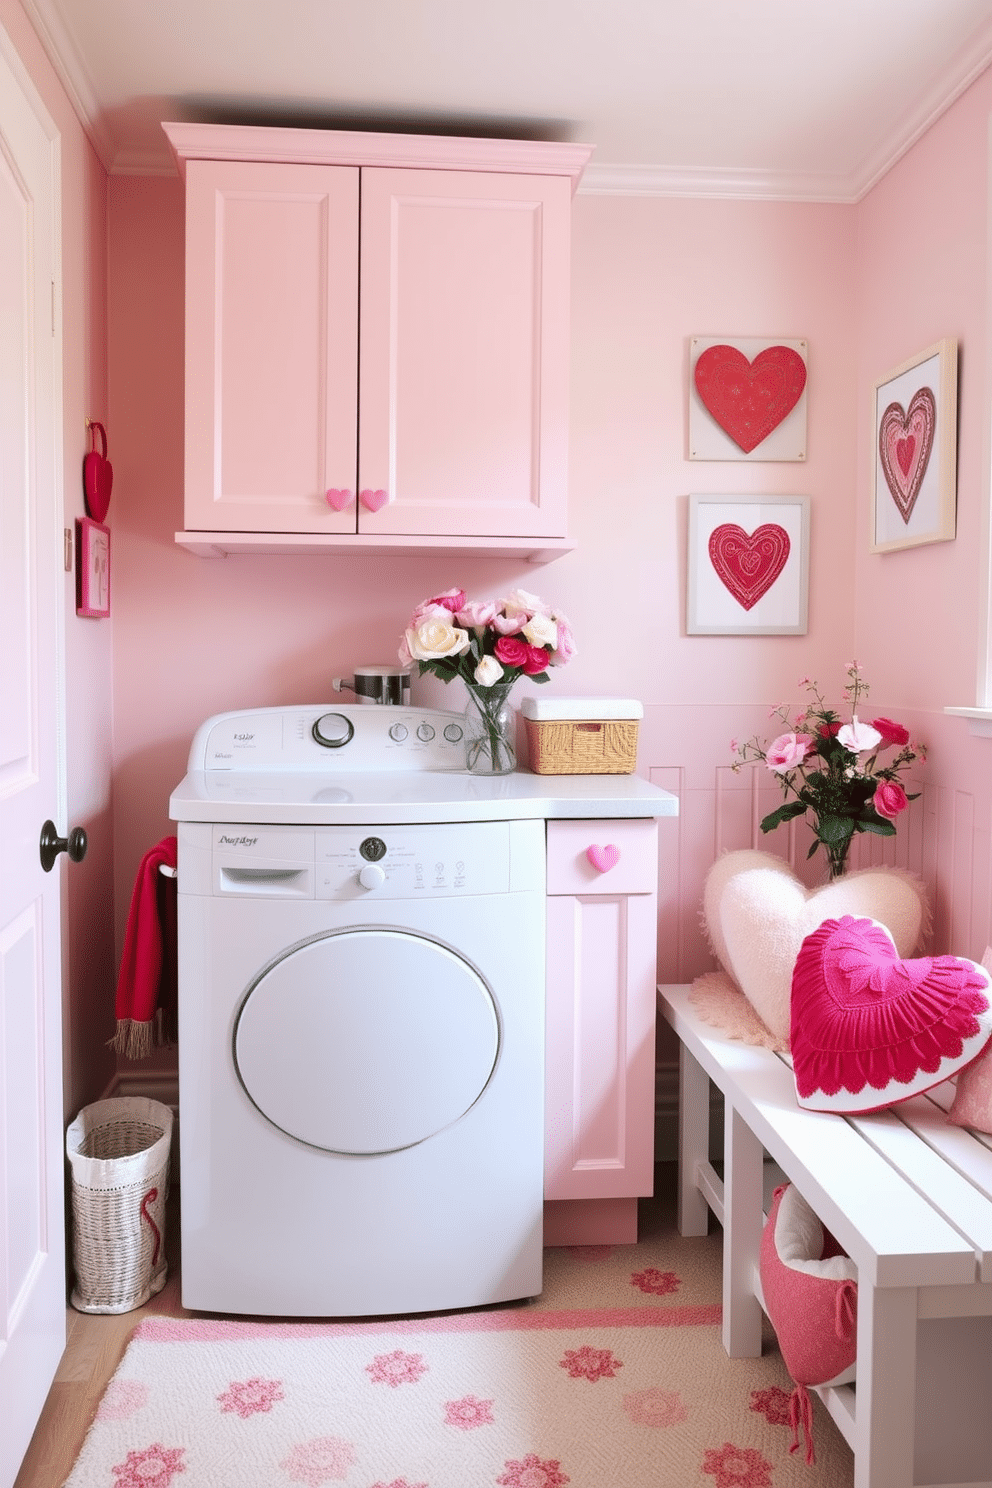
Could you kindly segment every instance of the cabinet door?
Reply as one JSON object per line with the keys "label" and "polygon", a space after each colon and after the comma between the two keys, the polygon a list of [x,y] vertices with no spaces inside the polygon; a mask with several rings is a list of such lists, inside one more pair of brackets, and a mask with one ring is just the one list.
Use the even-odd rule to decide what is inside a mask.
{"label": "cabinet door", "polygon": [[375,494],[359,506],[359,530],[374,533],[485,536],[565,536],[566,528],[570,184],[566,179],[471,172],[365,168],[362,175],[360,431],[359,489]]}
{"label": "cabinet door", "polygon": [[[193,530],[331,533],[355,530],[357,388],[359,171],[352,167],[192,161],[187,164],[186,327],[186,528]],[[328,491],[351,493],[340,511],[328,501]]]}
{"label": "cabinet door", "polygon": [[[545,1198],[551,1200],[629,1197],[653,1192],[657,901],[657,830],[655,822],[619,823],[549,823],[549,866],[547,999],[546,1142]],[[582,869],[585,853],[579,841],[614,844],[620,848],[619,870],[626,865],[626,876],[610,884],[611,869],[576,893],[553,893]],[[637,882],[629,884],[631,863],[637,866]]]}

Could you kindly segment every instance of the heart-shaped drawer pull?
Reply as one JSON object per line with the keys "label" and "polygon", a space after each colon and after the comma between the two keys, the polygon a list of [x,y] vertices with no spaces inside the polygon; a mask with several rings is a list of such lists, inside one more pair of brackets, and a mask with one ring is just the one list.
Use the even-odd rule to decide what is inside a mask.
{"label": "heart-shaped drawer pull", "polygon": [[327,504],[337,512],[342,511],[354,502],[354,493],[349,489],[330,488],[325,493]]}
{"label": "heart-shaped drawer pull", "polygon": [[620,849],[614,844],[591,844],[586,851],[586,856],[591,865],[599,872],[607,872],[616,865],[620,857]]}
{"label": "heart-shaped drawer pull", "polygon": [[389,493],[383,489],[374,489],[366,488],[361,491],[360,498],[364,507],[371,512],[377,512],[389,503]]}

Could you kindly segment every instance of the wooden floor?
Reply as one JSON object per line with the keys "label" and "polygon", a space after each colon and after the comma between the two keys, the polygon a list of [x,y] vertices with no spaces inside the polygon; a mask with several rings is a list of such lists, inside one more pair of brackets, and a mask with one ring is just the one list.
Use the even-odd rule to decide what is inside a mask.
{"label": "wooden floor", "polygon": [[[67,1311],[67,1344],[41,1416],[13,1488],[60,1488],[72,1469],[106,1387],[121,1360],[133,1331],[144,1317],[151,1315],[204,1318],[216,1315],[182,1307],[179,1265],[180,1236],[179,1188],[174,1186],[169,1198],[166,1217],[167,1282],[161,1292],[142,1307],[118,1316],[82,1314],[69,1307]],[[676,1164],[667,1162],[656,1167],[655,1199],[641,1202],[670,1212],[674,1223]]]}
{"label": "wooden floor", "polygon": [[143,1307],[114,1317],[79,1313],[70,1307],[67,1311],[67,1344],[45,1406],[13,1488],[60,1488],[73,1466],[107,1384],[119,1364],[134,1329],[144,1316],[152,1314],[199,1316],[181,1308],[178,1266],[179,1218],[175,1191],[169,1201],[166,1225],[166,1247],[170,1270],[164,1289]]}

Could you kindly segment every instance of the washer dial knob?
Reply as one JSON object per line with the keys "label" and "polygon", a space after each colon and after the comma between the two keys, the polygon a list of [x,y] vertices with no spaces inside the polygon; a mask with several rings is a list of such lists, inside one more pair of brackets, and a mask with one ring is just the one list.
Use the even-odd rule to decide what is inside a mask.
{"label": "washer dial knob", "polygon": [[400,723],[394,723],[389,730],[389,737],[395,742],[403,742],[408,736],[409,731],[406,726]]}
{"label": "washer dial knob", "polygon": [[429,724],[425,722],[419,725],[416,731],[417,738],[422,742],[430,742],[435,736],[435,729]]}
{"label": "washer dial knob", "polygon": [[332,712],[323,715],[316,720],[312,729],[312,735],[316,742],[324,747],[335,749],[345,746],[354,735],[354,726],[345,715]]}
{"label": "washer dial knob", "polygon": [[359,873],[359,883],[366,889],[376,889],[384,883],[386,875],[384,869],[376,864],[369,863],[362,867]]}
{"label": "washer dial knob", "polygon": [[463,729],[461,725],[453,723],[449,723],[443,730],[443,737],[450,743],[457,743],[463,738]]}

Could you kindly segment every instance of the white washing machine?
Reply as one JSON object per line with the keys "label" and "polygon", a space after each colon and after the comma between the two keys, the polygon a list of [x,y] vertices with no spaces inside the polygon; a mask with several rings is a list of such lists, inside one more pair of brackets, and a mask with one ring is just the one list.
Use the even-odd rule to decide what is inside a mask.
{"label": "white washing machine", "polygon": [[190,753],[189,772],[169,803],[178,827],[182,1303],[197,1310],[299,1317],[411,1313],[480,1305],[538,1294],[542,1284],[545,831],[543,803],[506,779],[484,780],[464,774],[460,714],[408,708],[335,705],[219,715],[200,727]]}

